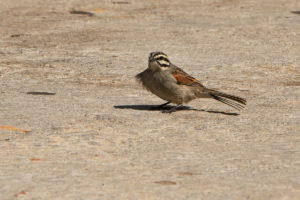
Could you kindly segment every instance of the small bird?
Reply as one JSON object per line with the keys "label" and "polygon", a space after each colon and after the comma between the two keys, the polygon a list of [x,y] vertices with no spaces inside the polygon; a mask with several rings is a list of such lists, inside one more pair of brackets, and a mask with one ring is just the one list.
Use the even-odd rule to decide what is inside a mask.
{"label": "small bird", "polygon": [[149,56],[148,64],[148,68],[142,72],[136,75],[136,79],[141,82],[144,87],[151,92],[167,102],[155,108],[160,110],[170,103],[178,104],[170,110],[166,110],[163,112],[174,112],[179,107],[183,105],[183,103],[187,103],[197,98],[212,98],[216,100],[226,104],[240,111],[246,104],[246,100],[240,97],[228,94],[211,89],[209,89],[204,86],[197,80],[188,74],[180,68],[171,63],[168,57],[165,53],[161,52],[152,52]]}

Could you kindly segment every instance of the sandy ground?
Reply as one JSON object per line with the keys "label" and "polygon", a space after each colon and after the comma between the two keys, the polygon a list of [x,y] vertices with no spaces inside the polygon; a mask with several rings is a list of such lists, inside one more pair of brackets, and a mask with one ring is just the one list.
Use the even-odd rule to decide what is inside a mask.
{"label": "sandy ground", "polygon": [[[300,193],[300,89],[300,2],[295,0],[179,0],[169,1],[107,0],[103,1],[89,0],[84,1],[52,0],[0,0],[0,196],[0,200],[21,199],[184,199],[299,199]],[[150,106],[165,102],[144,90],[134,81],[134,76],[147,67],[148,54],[155,50],[163,51],[168,54],[172,62],[197,78],[206,86],[244,97],[249,101],[246,109],[239,113],[227,106],[212,100],[196,100],[190,103],[186,109],[170,114],[150,110]],[[47,92],[51,95],[36,95],[27,92]]]}

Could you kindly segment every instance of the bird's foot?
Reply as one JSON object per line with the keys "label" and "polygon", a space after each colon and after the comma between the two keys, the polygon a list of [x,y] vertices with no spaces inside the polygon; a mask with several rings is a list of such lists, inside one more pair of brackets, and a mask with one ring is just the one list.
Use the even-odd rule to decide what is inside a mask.
{"label": "bird's foot", "polygon": [[181,105],[177,106],[175,106],[170,109],[166,109],[162,111],[162,113],[166,113],[170,114],[177,111],[178,109],[179,108],[183,106]]}

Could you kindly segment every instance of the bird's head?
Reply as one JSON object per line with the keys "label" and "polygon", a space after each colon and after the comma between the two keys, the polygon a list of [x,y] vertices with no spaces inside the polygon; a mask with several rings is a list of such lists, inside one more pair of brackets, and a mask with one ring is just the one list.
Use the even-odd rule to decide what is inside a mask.
{"label": "bird's head", "polygon": [[149,54],[148,67],[149,68],[154,71],[163,70],[165,70],[169,68],[171,63],[170,62],[167,55],[165,53],[161,52],[153,52]]}

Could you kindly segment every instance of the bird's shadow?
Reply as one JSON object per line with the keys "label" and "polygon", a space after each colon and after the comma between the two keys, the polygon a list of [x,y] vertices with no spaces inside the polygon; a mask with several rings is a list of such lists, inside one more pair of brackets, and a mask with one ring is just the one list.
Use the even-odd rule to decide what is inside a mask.
{"label": "bird's shadow", "polygon": [[[150,105],[115,105],[114,108],[119,109],[126,109],[141,110],[154,111],[158,111],[169,110],[175,107],[176,106],[171,106],[169,105],[162,108],[158,108],[158,106]],[[211,110],[197,109],[186,106],[181,106],[176,109],[176,111],[186,110],[184,111],[196,111],[212,113],[219,114],[227,115],[231,115],[236,116],[240,114],[233,112],[229,112],[217,111]]]}

